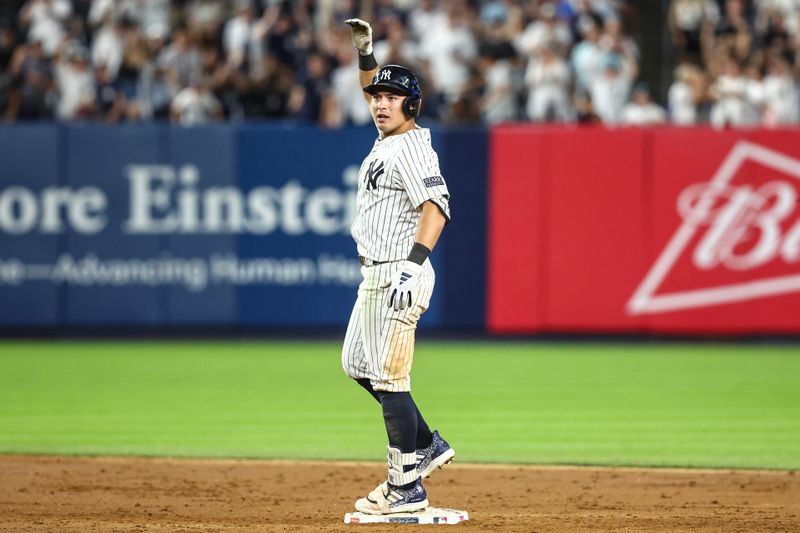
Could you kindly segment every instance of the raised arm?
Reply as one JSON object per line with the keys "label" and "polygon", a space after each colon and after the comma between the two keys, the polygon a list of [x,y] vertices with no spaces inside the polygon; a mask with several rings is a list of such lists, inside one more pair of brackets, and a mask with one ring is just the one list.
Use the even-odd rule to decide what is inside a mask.
{"label": "raised arm", "polygon": [[[359,77],[361,88],[365,87],[371,83],[373,77],[378,69],[378,66],[373,54],[372,37],[372,29],[369,23],[361,19],[355,18],[344,21],[350,26],[352,39],[359,56]],[[371,97],[369,94],[362,92],[365,101],[369,104]]]}

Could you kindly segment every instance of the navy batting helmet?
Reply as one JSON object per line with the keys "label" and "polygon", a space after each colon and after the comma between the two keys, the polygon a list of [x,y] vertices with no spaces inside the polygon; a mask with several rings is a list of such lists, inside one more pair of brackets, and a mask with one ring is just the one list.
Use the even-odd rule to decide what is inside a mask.
{"label": "navy batting helmet", "polygon": [[407,97],[403,103],[403,110],[406,115],[411,118],[416,118],[419,116],[421,104],[421,88],[418,80],[413,72],[407,68],[399,65],[385,65],[379,69],[373,78],[372,83],[363,89],[366,93],[373,94],[381,90],[397,93]]}

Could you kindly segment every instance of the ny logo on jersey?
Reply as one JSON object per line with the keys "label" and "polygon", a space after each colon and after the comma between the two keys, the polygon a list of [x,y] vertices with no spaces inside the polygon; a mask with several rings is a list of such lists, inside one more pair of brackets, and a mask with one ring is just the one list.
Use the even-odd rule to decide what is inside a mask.
{"label": "ny logo on jersey", "polygon": [[392,79],[391,78],[391,70],[389,69],[385,69],[380,73],[380,77],[381,81],[388,80]]}
{"label": "ny logo on jersey", "polygon": [[[377,189],[377,180],[384,172],[384,163],[376,159],[371,161],[367,170],[365,182],[367,183],[366,188],[367,191]],[[375,164],[379,164],[377,168]]]}

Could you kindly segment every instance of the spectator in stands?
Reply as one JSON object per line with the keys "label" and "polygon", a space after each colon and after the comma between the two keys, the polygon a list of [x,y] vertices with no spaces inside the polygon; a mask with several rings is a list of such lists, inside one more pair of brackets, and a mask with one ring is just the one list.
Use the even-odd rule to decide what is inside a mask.
{"label": "spectator in stands", "polygon": [[486,123],[491,124],[510,121],[517,119],[517,103],[514,91],[511,65],[508,59],[496,57],[488,50],[481,58],[481,65],[482,77],[485,83],[484,93],[479,102],[481,119]]}
{"label": "spectator in stands", "polygon": [[53,82],[53,67],[51,59],[44,54],[44,46],[41,41],[34,41],[18,47],[11,61],[11,76],[13,87],[6,112],[6,119],[10,121],[17,120],[39,120],[52,118],[54,105],[56,98]]}
{"label": "spectator in stands", "polygon": [[759,33],[763,34],[764,30],[763,26],[770,17],[776,17],[771,22],[781,19],[783,22],[779,23],[792,35],[797,37],[800,32],[800,3],[796,0],[758,0],[754,2],[756,13],[756,23]]}
{"label": "spectator in stands", "polygon": [[753,33],[744,13],[744,5],[742,0],[725,0],[723,15],[718,21],[715,30],[716,50],[726,50],[730,56],[743,64],[748,59],[753,41]]}
{"label": "spectator in stands", "polygon": [[750,115],[748,122],[754,125],[759,124],[762,118],[764,99],[764,93],[763,78],[760,65],[757,61],[753,60],[746,65],[744,72],[744,76],[746,81],[745,90],[745,98],[748,105],[747,113]]}
{"label": "spectator in stands", "polygon": [[170,85],[173,94],[188,86],[191,81],[201,77],[201,59],[199,50],[190,38],[188,31],[184,28],[178,28],[173,33],[172,43],[165,47],[157,59],[159,67],[164,70],[166,78]]}
{"label": "spectator in stands", "polygon": [[69,0],[28,0],[21,9],[19,19],[21,28],[27,31],[28,40],[41,42],[44,54],[48,56],[53,56],[61,45],[64,34],[64,26],[73,9]]}
{"label": "spectator in stands", "polygon": [[502,36],[502,40],[511,43],[517,35],[521,34],[525,28],[525,24],[524,11],[520,4],[520,0],[490,0],[483,4],[481,10],[481,20],[485,23],[490,22],[500,14],[502,25],[498,30],[497,34]]}
{"label": "spectator in stands", "polygon": [[603,59],[598,73],[593,76],[590,86],[590,93],[595,112],[602,120],[604,124],[611,125],[619,124],[622,118],[622,112],[628,98],[632,81],[635,74],[632,69],[618,54],[607,54]]}
{"label": "spectator in stands", "polygon": [[767,126],[774,126],[790,124],[794,124],[800,121],[800,98],[796,81],[792,78],[790,68],[786,60],[780,56],[776,56],[769,59],[768,66],[768,73],[763,82],[764,100],[764,106],[763,123]]}
{"label": "spectator in stands", "polygon": [[419,49],[417,43],[408,38],[406,29],[399,17],[390,17],[384,22],[385,34],[385,39],[378,41],[374,43],[374,54],[379,65],[393,64],[407,65],[416,72],[420,71],[418,65],[420,64]]}
{"label": "spectator in stands", "polygon": [[779,55],[784,57],[791,61],[796,52],[796,44],[798,41],[798,32],[795,30],[789,30],[788,20],[798,20],[800,14],[796,13],[793,17],[784,17],[778,10],[770,11],[765,17],[765,23],[757,26],[760,30],[758,36],[759,43],[768,55],[774,56]]}
{"label": "spectator in stands", "polygon": [[480,57],[479,68],[480,80],[483,84],[482,95],[479,99],[480,116],[484,122],[489,124],[520,119],[521,101],[520,96],[524,90],[524,82],[521,71],[522,62],[512,41],[522,25],[522,10],[511,2],[503,2],[499,0],[493,0],[483,5],[480,14],[478,37],[479,41],[478,47]]}
{"label": "spectator in stands", "polygon": [[170,18],[170,0],[135,0],[136,4],[136,8],[132,18],[136,21],[140,33],[148,39],[165,39],[169,34],[171,29]]}
{"label": "spectator in stands", "polygon": [[597,26],[593,18],[588,16],[583,16],[578,22],[578,26],[582,40],[575,44],[572,49],[570,59],[571,66],[574,74],[576,91],[588,90],[595,70],[598,68],[602,57],[604,55],[599,45],[600,34]]}
{"label": "spectator in stands", "polygon": [[[247,91],[243,93],[243,106],[246,118],[256,118],[260,117],[273,118],[283,118],[289,115],[289,99],[294,86],[294,77],[291,69],[280,61],[276,55],[269,54],[261,59],[261,66],[256,77],[252,79]],[[349,55],[354,56],[351,50]]]}
{"label": "spectator in stands", "polygon": [[53,80],[52,64],[50,58],[45,56],[43,42],[34,40],[17,48],[11,61],[10,72],[12,86],[5,115],[6,121],[23,120],[38,120],[52,118],[53,114],[53,102],[55,98]]}
{"label": "spectator in stands", "polygon": [[220,34],[220,30],[227,16],[226,7],[227,2],[221,2],[214,0],[189,0],[183,12],[186,16],[187,29],[192,38],[198,41],[205,39],[215,40]]}
{"label": "spectator in stands", "polygon": [[57,117],[62,120],[89,119],[96,111],[96,87],[93,72],[89,63],[89,52],[76,43],[67,43],[59,54],[54,70],[56,90],[58,96]]}
{"label": "spectator in stands", "polygon": [[539,49],[538,58],[535,62],[529,64],[525,79],[528,90],[527,117],[531,120],[537,122],[566,122],[572,120],[572,112],[569,101],[570,72],[566,63],[557,53],[560,47],[557,43],[551,43]]}
{"label": "spectator in stands", "polygon": [[427,86],[428,99],[440,98],[449,106],[461,97],[472,78],[472,64],[477,55],[477,41],[468,24],[468,10],[464,0],[449,0],[445,24],[437,27],[433,33],[426,36],[421,42],[420,57],[428,63],[426,70],[431,74]]}
{"label": "spectator in stands", "polygon": [[752,126],[755,122],[755,118],[747,101],[747,80],[742,74],[738,62],[731,57],[724,60],[723,72],[709,88],[709,95],[715,103],[711,109],[710,122],[715,128],[722,128],[728,126]]}
{"label": "spectator in stands", "polygon": [[507,6],[496,0],[483,6],[480,16],[479,44],[478,46],[481,57],[491,56],[496,59],[508,60],[516,65],[518,56],[512,41],[515,34],[511,31],[512,27],[509,23],[509,15],[514,12],[512,6]]}
{"label": "spectator in stands", "polygon": [[675,125],[686,126],[695,125],[698,121],[698,114],[697,107],[703,92],[701,76],[698,67],[688,63],[684,63],[675,68],[675,80],[670,87],[668,95],[670,121]]}
{"label": "spectator in stands", "polygon": [[755,24],[755,29],[762,47],[772,52],[789,56],[796,52],[797,44],[800,37],[800,3],[795,0],[762,0],[756,3],[757,14]]}
{"label": "spectator in stands", "polygon": [[125,43],[125,35],[126,31],[123,19],[119,18],[113,18],[109,15],[95,32],[95,36],[91,48],[91,58],[94,66],[102,65],[106,71],[106,76],[110,79],[116,79],[123,58]]}
{"label": "spectator in stands", "polygon": [[371,8],[372,14],[370,18],[373,22],[373,32],[374,40],[379,41],[386,39],[388,31],[388,25],[399,19],[403,16],[403,11],[395,0],[371,0]]}
{"label": "spectator in stands", "polygon": [[178,93],[172,101],[170,109],[171,120],[183,126],[190,126],[204,124],[209,122],[221,120],[223,116],[222,106],[210,90],[207,81],[199,76],[191,85]]}
{"label": "spectator in stands", "polygon": [[576,17],[587,15],[594,17],[598,23],[611,17],[615,17],[619,15],[620,4],[620,0],[576,0]]}
{"label": "spectator in stands", "polygon": [[64,22],[64,34],[61,41],[69,41],[77,43],[82,47],[88,50],[90,41],[85,19],[83,18],[73,11],[72,15]]}
{"label": "spectator in stands", "polygon": [[650,126],[662,124],[666,121],[666,113],[664,109],[653,102],[650,94],[649,87],[643,83],[639,83],[634,87],[630,101],[623,110],[622,117],[622,124],[634,126]]}
{"label": "spectator in stands", "polygon": [[292,69],[299,69],[303,67],[299,51],[296,45],[298,38],[299,31],[293,17],[288,13],[283,10],[279,10],[274,21],[266,35],[266,40],[263,46],[272,53],[275,54],[280,61]]}
{"label": "spectator in stands", "polygon": [[604,19],[603,32],[598,43],[601,50],[608,54],[619,55],[629,70],[632,77],[636,77],[638,70],[639,55],[639,50],[634,40],[624,33],[620,19],[615,16],[611,16]]}
{"label": "spectator in stands", "polygon": [[164,42],[163,38],[155,36],[147,40],[150,60],[145,64],[141,70],[137,87],[135,99],[126,101],[126,117],[131,121],[150,120],[169,120],[169,109],[172,98],[176,92],[169,82],[166,69],[159,61],[164,50]]}
{"label": "spectator in stands", "polygon": [[18,45],[17,33],[10,27],[0,25],[0,75],[8,74],[15,49]]}
{"label": "spectator in stands", "polygon": [[[72,6],[72,10],[73,16],[82,19],[85,23],[87,20],[88,12],[89,12],[91,4],[93,0],[71,0]],[[83,47],[88,48],[88,45]],[[0,14],[2,11],[0,9]]]}
{"label": "spectator in stands", "polygon": [[578,124],[589,125],[603,124],[601,118],[595,113],[590,93],[588,91],[580,90],[575,94],[574,103],[576,121]]}
{"label": "spectator in stands", "polygon": [[[315,25],[316,29],[339,26],[340,22],[351,18],[355,18],[359,17],[358,6],[356,0],[339,0],[335,1],[322,1],[317,4],[317,11],[315,21]],[[268,6],[276,6],[281,3],[280,0],[265,0]]]}
{"label": "spectator in stands", "polygon": [[567,24],[556,17],[556,6],[551,3],[544,3],[538,10],[538,18],[532,21],[518,38],[515,44],[521,56],[528,58],[528,70],[537,61],[541,50],[546,47],[554,48],[557,55],[565,56],[572,43],[572,34]]}
{"label": "spectator in stands", "polygon": [[314,51],[308,56],[305,69],[299,73],[289,101],[289,109],[292,115],[300,121],[312,124],[329,125],[335,122],[329,89],[330,84],[328,79],[329,69],[327,60],[321,53]]}
{"label": "spectator in stands", "polygon": [[226,61],[220,48],[213,42],[203,42],[199,48],[201,64],[202,77],[207,81],[209,89],[221,104],[225,115],[232,120],[240,120],[244,118],[244,112],[241,102],[241,94],[247,90],[250,81],[245,72]]}
{"label": "spectator in stands", "polygon": [[408,23],[411,36],[416,42],[421,43],[429,36],[434,35],[448,24],[448,19],[446,13],[441,8],[441,4],[435,0],[420,0],[411,9],[408,16]]}
{"label": "spectator in stands", "polygon": [[88,13],[87,18],[90,27],[94,30],[105,25],[110,23],[114,20],[120,18],[117,14],[115,7],[120,8],[123,2],[121,2],[115,6],[115,0],[92,0]]}
{"label": "spectator in stands", "polygon": [[99,64],[94,68],[95,90],[96,92],[95,99],[97,106],[96,112],[99,119],[111,124],[116,123],[125,117],[127,102],[125,96],[121,90],[117,81],[111,78],[108,71],[103,64]]}
{"label": "spectator in stands", "polygon": [[481,101],[484,96],[486,87],[486,83],[479,66],[470,63],[468,77],[455,101],[449,102],[438,115],[444,124],[479,124],[481,120]]}
{"label": "spectator in stands", "polygon": [[268,53],[267,40],[281,12],[280,4],[270,0],[268,0],[261,16],[256,19],[252,27],[248,53],[248,74],[254,78],[258,78],[262,74],[260,70],[264,65],[263,60]]}
{"label": "spectator in stands", "polygon": [[331,125],[364,125],[370,123],[372,119],[368,108],[361,93],[357,55],[353,53],[352,47],[348,42],[340,46],[338,56],[339,66],[333,69],[331,77],[332,103],[333,107],[331,119]]}
{"label": "spectator in stands", "polygon": [[249,0],[236,0],[236,12],[234,16],[228,19],[224,26],[223,41],[223,46],[226,56],[227,63],[234,68],[240,68],[246,61],[251,44],[255,34],[255,19],[253,9]]}
{"label": "spectator in stands", "polygon": [[581,34],[579,26],[581,19],[588,19],[594,22],[595,27],[602,27],[604,19],[609,16],[613,16],[617,14],[617,10],[609,5],[593,0],[569,0],[566,5],[569,7],[564,8],[564,3],[560,4],[562,15],[565,19],[570,21],[570,27],[574,36],[578,38]]}
{"label": "spectator in stands", "polygon": [[120,91],[122,92],[126,99],[135,99],[137,88],[142,71],[150,61],[150,50],[147,43],[143,38],[138,26],[129,20],[122,21],[124,43],[123,52],[118,72],[116,77]]}
{"label": "spectator in stands", "polygon": [[[375,53],[381,63],[396,62],[414,66],[426,91],[423,116],[448,123],[492,122],[518,119],[591,121],[598,116],[607,124],[619,123],[640,63],[638,46],[622,25],[638,7],[633,0],[421,0],[412,3],[407,0],[333,0],[288,2],[284,0],[17,0],[17,8],[0,8],[7,21],[17,21],[20,44],[0,30],[0,108],[7,120],[47,118],[58,108],[59,120],[155,120],[169,118],[171,101],[201,76],[228,119],[293,117],[324,125],[357,124],[364,120],[364,108],[336,95],[353,81],[354,62],[340,51],[342,20],[355,15],[374,21]],[[677,124],[707,123],[732,126],[793,124],[798,123],[797,78],[800,73],[800,0],[670,0],[669,24],[680,66],[668,95],[670,120]],[[94,110],[62,113],[66,93],[57,93],[49,57],[68,46],[91,50],[91,67],[85,72],[58,56],[59,71],[68,72],[67,79],[93,79]],[[746,74],[731,75],[727,57],[747,67]],[[309,65],[323,63],[324,77],[311,76]],[[570,64],[565,83],[560,63]],[[709,92],[706,80],[715,80]]]}
{"label": "spectator in stands", "polygon": [[16,32],[11,27],[0,27],[0,116],[4,116],[8,108],[9,100],[12,86],[11,65],[15,50],[18,45]]}
{"label": "spectator in stands", "polygon": [[718,23],[720,16],[718,5],[715,0],[672,0],[669,7],[668,23],[679,62],[686,62],[700,64],[702,56],[701,35],[708,32]]}
{"label": "spectator in stands", "polygon": [[93,0],[89,10],[88,19],[90,26],[94,28],[103,26],[111,23],[116,20],[120,20],[125,19],[131,21],[135,21],[139,15],[140,0]]}

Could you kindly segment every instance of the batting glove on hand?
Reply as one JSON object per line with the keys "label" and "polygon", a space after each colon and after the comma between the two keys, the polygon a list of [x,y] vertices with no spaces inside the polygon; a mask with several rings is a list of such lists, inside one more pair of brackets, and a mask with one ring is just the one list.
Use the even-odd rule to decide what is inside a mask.
{"label": "batting glove on hand", "polygon": [[422,270],[422,265],[407,260],[402,263],[401,268],[395,272],[389,285],[388,307],[393,307],[395,311],[399,311],[411,306],[412,302],[412,295],[418,284],[420,275]]}
{"label": "batting glove on hand", "polygon": [[372,29],[369,23],[359,18],[353,18],[345,21],[351,28],[351,34],[353,43],[360,55],[367,56],[373,53],[372,36]]}

